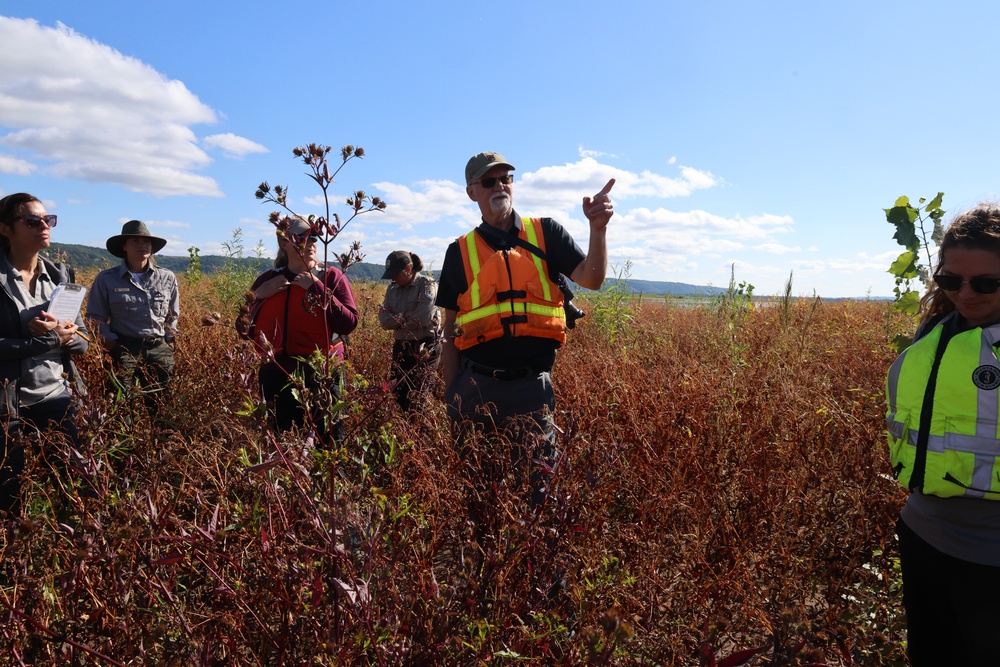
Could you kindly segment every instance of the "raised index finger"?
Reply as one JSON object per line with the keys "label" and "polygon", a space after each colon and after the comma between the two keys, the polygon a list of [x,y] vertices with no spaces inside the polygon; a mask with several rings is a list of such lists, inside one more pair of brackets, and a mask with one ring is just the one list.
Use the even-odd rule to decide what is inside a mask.
{"label": "raised index finger", "polygon": [[612,188],[615,183],[615,179],[611,178],[601,191],[593,198],[596,199],[602,196],[608,195]]}

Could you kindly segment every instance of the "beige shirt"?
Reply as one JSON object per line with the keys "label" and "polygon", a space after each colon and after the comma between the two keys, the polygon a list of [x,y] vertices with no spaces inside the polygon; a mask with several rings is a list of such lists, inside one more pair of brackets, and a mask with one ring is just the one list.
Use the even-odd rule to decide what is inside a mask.
{"label": "beige shirt", "polygon": [[403,288],[393,282],[387,289],[385,299],[379,313],[379,323],[382,328],[393,331],[395,340],[419,340],[436,335],[440,327],[440,314],[435,302],[437,294],[437,283],[431,278],[417,273],[411,283]]}

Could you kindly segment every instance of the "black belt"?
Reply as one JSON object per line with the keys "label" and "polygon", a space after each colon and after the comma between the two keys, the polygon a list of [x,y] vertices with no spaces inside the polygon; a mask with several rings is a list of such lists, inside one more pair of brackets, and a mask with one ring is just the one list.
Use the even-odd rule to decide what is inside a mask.
{"label": "black belt", "polygon": [[487,376],[497,380],[506,381],[516,380],[530,378],[539,376],[543,371],[532,366],[527,366],[511,368],[496,368],[479,364],[466,358],[462,358],[462,365],[474,373]]}
{"label": "black belt", "polygon": [[159,346],[165,341],[164,337],[158,337],[140,338],[121,335],[119,333],[118,338],[119,342],[128,345],[137,345],[146,349],[151,349]]}

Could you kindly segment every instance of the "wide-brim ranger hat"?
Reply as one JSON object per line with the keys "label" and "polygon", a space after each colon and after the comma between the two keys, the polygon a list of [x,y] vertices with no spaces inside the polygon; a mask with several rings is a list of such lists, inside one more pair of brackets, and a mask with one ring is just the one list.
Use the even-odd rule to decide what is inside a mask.
{"label": "wide-brim ranger hat", "polygon": [[382,276],[382,280],[393,280],[408,266],[412,265],[412,260],[409,252],[398,250],[389,254],[385,263],[385,270]]}
{"label": "wide-brim ranger hat", "polygon": [[124,249],[124,245],[127,239],[135,237],[148,238],[151,242],[151,252],[155,253],[161,250],[168,242],[164,239],[151,235],[144,222],[137,220],[131,220],[123,225],[121,234],[112,237],[107,240],[106,245],[107,250],[113,255],[120,258],[125,258],[126,254]]}
{"label": "wide-brim ranger hat", "polygon": [[468,161],[465,172],[468,187],[494,167],[502,166],[512,171],[516,168],[505,160],[502,155],[496,152],[489,151],[479,153],[474,156]]}

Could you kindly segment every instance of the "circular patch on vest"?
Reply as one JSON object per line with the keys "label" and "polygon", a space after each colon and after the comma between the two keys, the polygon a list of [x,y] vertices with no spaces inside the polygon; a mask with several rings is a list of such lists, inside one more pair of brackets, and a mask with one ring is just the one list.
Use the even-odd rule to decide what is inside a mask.
{"label": "circular patch on vest", "polygon": [[974,384],[981,389],[986,390],[993,390],[1000,386],[1000,368],[989,365],[981,365],[973,372],[972,377]]}

